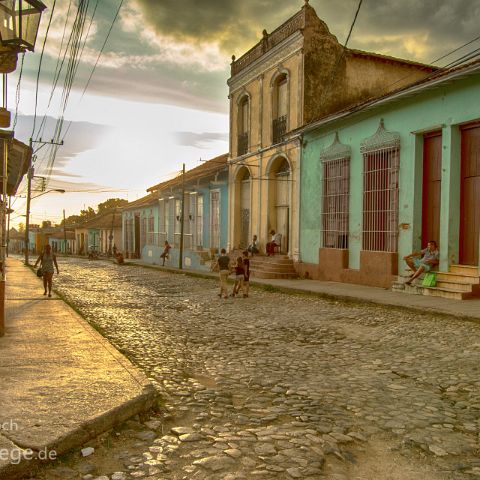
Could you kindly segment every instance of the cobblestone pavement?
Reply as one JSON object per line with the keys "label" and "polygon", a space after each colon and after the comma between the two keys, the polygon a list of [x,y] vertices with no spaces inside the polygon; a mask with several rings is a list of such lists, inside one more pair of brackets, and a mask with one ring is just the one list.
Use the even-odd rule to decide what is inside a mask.
{"label": "cobblestone pavement", "polygon": [[122,454],[123,472],[101,472],[100,480],[129,478],[230,480],[263,478],[288,479],[463,479],[480,477],[479,441],[480,423],[480,325],[447,318],[414,314],[383,307],[351,305],[311,297],[252,290],[250,298],[218,299],[216,282],[144,268],[78,260],[64,260],[61,275],[55,279],[58,290],[118,348],[147,373],[164,399],[164,415],[142,425],[140,455]]}

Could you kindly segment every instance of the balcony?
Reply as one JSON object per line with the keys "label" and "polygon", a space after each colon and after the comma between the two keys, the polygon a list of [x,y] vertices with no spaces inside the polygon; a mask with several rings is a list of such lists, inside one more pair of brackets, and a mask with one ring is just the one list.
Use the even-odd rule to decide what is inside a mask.
{"label": "balcony", "polygon": [[272,144],[276,144],[281,142],[286,132],[286,127],[287,119],[286,115],[285,115],[273,120],[273,133]]}
{"label": "balcony", "polygon": [[238,135],[237,150],[237,156],[243,155],[247,153],[248,151],[248,132],[246,132]]}

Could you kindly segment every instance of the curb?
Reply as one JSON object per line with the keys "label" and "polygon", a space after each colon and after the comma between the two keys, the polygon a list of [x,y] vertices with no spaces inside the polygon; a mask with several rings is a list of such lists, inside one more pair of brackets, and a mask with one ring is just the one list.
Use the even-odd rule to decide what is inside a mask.
{"label": "curb", "polygon": [[[135,415],[145,412],[152,408],[155,402],[156,394],[152,384],[146,386],[143,393],[121,405],[116,407],[81,425],[53,443],[42,447],[50,451],[55,451],[59,456],[83,445],[88,441],[124,422]],[[23,460],[16,464],[10,463],[4,466],[0,466],[0,480],[14,480],[19,479],[34,472],[35,468],[41,465],[45,465],[46,461],[36,458],[31,460]],[[26,448],[17,446],[9,441],[13,448]]]}

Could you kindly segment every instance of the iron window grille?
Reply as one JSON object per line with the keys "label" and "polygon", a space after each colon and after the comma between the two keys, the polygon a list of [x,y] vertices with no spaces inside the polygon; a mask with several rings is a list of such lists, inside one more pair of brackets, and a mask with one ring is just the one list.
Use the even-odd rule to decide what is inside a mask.
{"label": "iron window grille", "polygon": [[238,135],[237,148],[237,155],[243,155],[247,153],[248,151],[248,132],[245,132]]}
{"label": "iron window grille", "polygon": [[349,223],[349,200],[350,168],[351,148],[339,142],[338,134],[336,134],[332,145],[325,150],[320,157],[322,164],[323,175],[321,236],[321,245],[323,248],[348,249]]}
{"label": "iron window grille", "polygon": [[375,135],[361,143],[361,152],[363,156],[364,169],[363,182],[363,223],[362,250],[369,251],[397,252],[398,248],[398,188],[400,153],[400,137],[398,133],[386,131],[382,119]]}
{"label": "iron window grille", "polygon": [[287,115],[283,115],[283,116],[277,118],[273,120],[273,144],[275,144],[281,142],[286,132]]}

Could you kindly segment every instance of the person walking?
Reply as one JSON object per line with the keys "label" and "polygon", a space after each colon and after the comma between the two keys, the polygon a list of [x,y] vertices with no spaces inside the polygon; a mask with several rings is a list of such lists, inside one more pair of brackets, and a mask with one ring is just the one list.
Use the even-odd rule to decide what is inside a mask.
{"label": "person walking", "polygon": [[44,295],[47,295],[47,287],[48,289],[48,297],[51,297],[52,284],[54,271],[54,265],[58,276],[59,270],[56,258],[56,254],[52,253],[51,247],[48,243],[44,248],[44,252],[42,252],[35,263],[34,267],[35,269],[40,262],[40,264],[42,271],[44,290]]}
{"label": "person walking", "polygon": [[217,295],[226,299],[228,298],[228,277],[230,273],[230,257],[226,254],[226,250],[222,247],[221,253],[217,260],[218,270],[219,270],[220,288],[220,293]]}
{"label": "person walking", "polygon": [[244,275],[245,273],[244,269],[244,265],[242,257],[238,256],[237,261],[235,268],[235,280],[233,290],[231,296],[234,297],[239,293],[241,288],[243,290]]}
{"label": "person walking", "polygon": [[163,252],[160,256],[163,260],[162,266],[166,265],[165,264],[165,260],[169,257],[169,253],[171,248],[171,246],[167,240],[164,243],[164,248]]}

